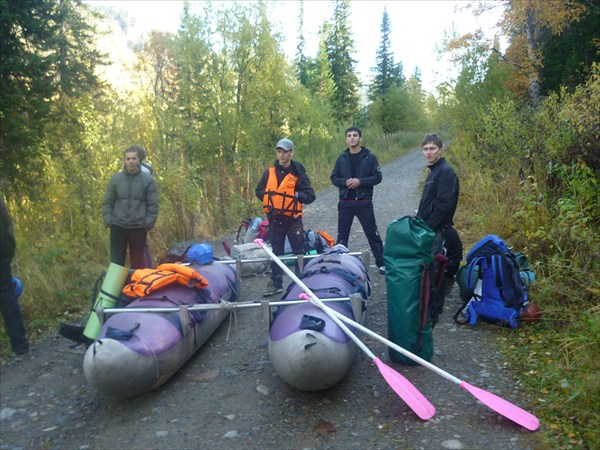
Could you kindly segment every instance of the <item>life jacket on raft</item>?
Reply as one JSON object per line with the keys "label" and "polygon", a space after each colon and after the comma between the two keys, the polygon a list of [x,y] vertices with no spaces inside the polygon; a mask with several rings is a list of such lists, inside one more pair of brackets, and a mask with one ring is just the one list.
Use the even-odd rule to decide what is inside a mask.
{"label": "life jacket on raft", "polygon": [[190,267],[177,264],[166,263],[160,265],[155,269],[150,268],[146,269],[138,269],[134,271],[131,277],[131,282],[122,289],[122,293],[129,297],[136,298],[147,296],[151,293],[171,284],[176,283],[192,288],[200,289],[208,286],[207,280]]}
{"label": "life jacket on raft", "polygon": [[269,174],[263,198],[263,213],[287,216],[295,218],[302,216],[302,205],[298,200],[295,194],[295,189],[299,176],[288,173],[279,184],[278,181],[275,166],[269,167]]}

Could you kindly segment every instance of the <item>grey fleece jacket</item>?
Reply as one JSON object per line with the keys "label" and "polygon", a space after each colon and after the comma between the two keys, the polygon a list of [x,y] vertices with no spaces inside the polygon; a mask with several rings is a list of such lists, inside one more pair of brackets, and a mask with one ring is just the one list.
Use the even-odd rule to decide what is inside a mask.
{"label": "grey fleece jacket", "polygon": [[149,173],[139,170],[131,175],[125,168],[112,176],[103,200],[103,221],[106,226],[115,225],[128,229],[139,228],[152,229],[156,222],[159,210],[158,201],[158,192],[154,178]]}

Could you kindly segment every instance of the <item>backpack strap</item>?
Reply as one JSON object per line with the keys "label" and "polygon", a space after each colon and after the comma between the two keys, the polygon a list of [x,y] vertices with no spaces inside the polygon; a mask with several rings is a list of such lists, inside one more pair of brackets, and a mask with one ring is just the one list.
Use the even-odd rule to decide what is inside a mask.
{"label": "backpack strap", "polygon": [[429,320],[429,315],[431,296],[431,278],[432,264],[422,264],[420,287],[419,310],[419,320],[417,337],[410,350],[415,353],[420,352],[423,346],[423,331],[427,325],[427,321]]}
{"label": "backpack strap", "polygon": [[480,256],[472,259],[472,260],[466,267],[466,277],[469,290],[473,287],[471,297],[462,304],[453,316],[453,320],[458,324],[465,324],[470,321],[465,313],[468,309],[469,305],[474,301],[481,301],[481,296],[475,293],[475,286],[477,282],[474,278],[475,268],[479,265],[479,277],[481,277],[483,270],[488,268],[489,266],[488,262],[485,256]]}
{"label": "backpack strap", "polygon": [[238,228],[236,237],[234,242],[239,244],[240,240],[240,236],[242,232],[242,228],[245,232],[248,229],[252,220],[251,218],[247,218],[242,220]]}

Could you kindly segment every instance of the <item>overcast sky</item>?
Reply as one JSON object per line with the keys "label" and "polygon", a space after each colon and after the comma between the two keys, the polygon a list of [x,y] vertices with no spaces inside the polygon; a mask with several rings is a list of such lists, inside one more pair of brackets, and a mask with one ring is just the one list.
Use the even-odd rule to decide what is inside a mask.
{"label": "overcast sky", "polygon": [[[491,37],[501,12],[501,7],[483,17],[475,18],[467,7],[469,1],[431,0],[400,0],[390,1],[368,0],[352,0],[350,21],[356,52],[353,56],[357,62],[358,77],[366,83],[372,75],[371,69],[375,66],[375,58],[381,36],[380,29],[384,7],[387,8],[392,30],[390,38],[396,62],[402,62],[405,76],[409,77],[419,67],[424,88],[432,92],[435,85],[456,74],[446,62],[439,62],[436,48],[453,27],[460,35],[481,28]],[[183,5],[182,1],[149,0],[127,1],[123,0],[103,1],[96,0],[88,2],[126,9],[135,19],[137,26],[144,30],[155,29],[176,32],[178,27]],[[285,35],[284,50],[292,62],[296,51],[299,19],[300,2],[292,0],[271,2],[273,6],[272,20]],[[307,56],[315,56],[318,45],[318,30],[323,21],[332,16],[332,6],[327,0],[304,0],[304,34],[307,42],[306,51]],[[194,4],[202,1],[191,1],[192,12],[197,11]]]}

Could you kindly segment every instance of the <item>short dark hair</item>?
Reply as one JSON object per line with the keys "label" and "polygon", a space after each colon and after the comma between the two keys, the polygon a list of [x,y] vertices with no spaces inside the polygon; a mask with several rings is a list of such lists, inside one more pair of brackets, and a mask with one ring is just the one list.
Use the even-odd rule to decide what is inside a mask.
{"label": "short dark hair", "polygon": [[362,138],[362,133],[361,129],[355,126],[350,126],[352,127],[347,128],[345,132],[345,134],[346,136],[349,132],[354,131],[358,133],[360,138],[361,136]]}
{"label": "short dark hair", "polygon": [[124,154],[128,153],[132,153],[135,152],[139,158],[140,162],[146,157],[146,151],[141,146],[137,145],[133,145],[128,148],[124,151]]}
{"label": "short dark hair", "polygon": [[443,144],[441,139],[435,134],[430,134],[426,135],[422,142],[421,146],[423,147],[428,143],[433,143],[441,149],[443,148]]}

